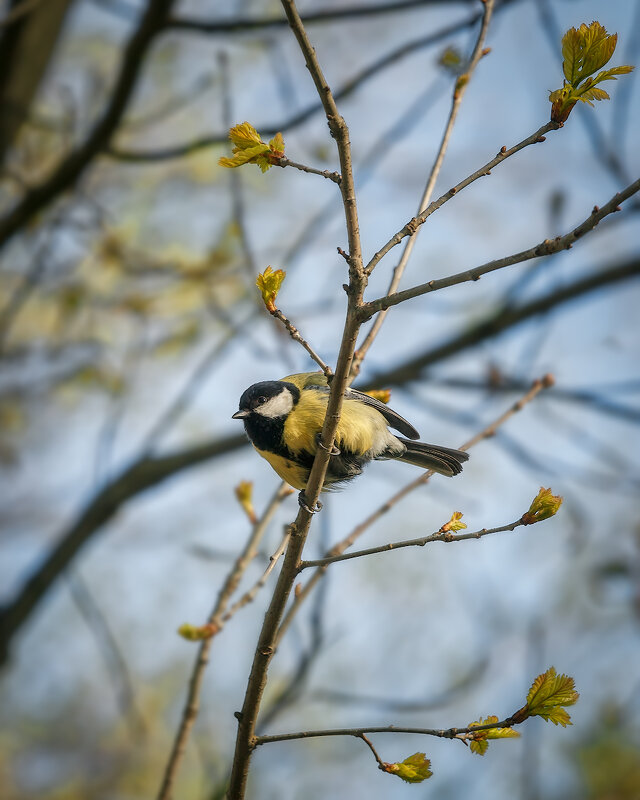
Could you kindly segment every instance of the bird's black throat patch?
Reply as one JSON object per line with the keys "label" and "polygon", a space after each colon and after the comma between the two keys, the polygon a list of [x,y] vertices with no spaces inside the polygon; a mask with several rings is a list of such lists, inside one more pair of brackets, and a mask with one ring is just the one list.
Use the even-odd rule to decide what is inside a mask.
{"label": "bird's black throat patch", "polygon": [[277,454],[289,458],[290,454],[288,449],[284,444],[283,440],[286,417],[268,418],[255,413],[251,413],[244,421],[245,430],[252,443],[257,449]]}

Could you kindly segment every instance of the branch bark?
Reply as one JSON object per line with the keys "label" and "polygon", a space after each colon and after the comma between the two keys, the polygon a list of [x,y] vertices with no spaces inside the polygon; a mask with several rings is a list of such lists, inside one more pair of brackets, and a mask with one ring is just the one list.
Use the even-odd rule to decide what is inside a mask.
{"label": "branch bark", "polygon": [[130,39],[125,49],[120,68],[108,105],[83,144],[66,157],[49,178],[39,185],[28,190],[23,199],[0,222],[0,249],[38,213],[47,207],[53,200],[72,187],[95,157],[107,146],[114,132],[120,123],[135,89],[140,70],[148,50],[156,35],[163,29],[175,0],[149,0],[145,11],[142,15],[138,27]]}
{"label": "branch bark", "polygon": [[[422,214],[429,205],[445,156],[461,103],[472,76],[483,54],[483,47],[494,6],[493,0],[489,0],[485,5],[481,24],[473,51],[465,73],[455,80],[450,111],[438,151],[430,172],[418,209],[418,215]],[[357,351],[355,355],[352,371],[354,378],[359,372],[360,366],[384,322],[387,310],[381,310]],[[397,290],[421,229],[417,229],[410,236],[406,242],[400,259],[393,272],[387,295],[393,295]]]}
{"label": "branch bark", "polygon": [[276,638],[286,605],[293,589],[312,517],[311,509],[315,508],[324,479],[340,415],[360,325],[357,312],[361,305],[366,282],[363,266],[348,128],[337,107],[293,0],[282,0],[282,4],[291,28],[297,40],[323,106],[331,134],[336,142],[339,157],[342,180],[340,184],[349,248],[349,278],[347,312],[335,373],[330,385],[329,399],[321,436],[321,445],[318,449],[304,493],[304,500],[291,530],[291,537],[275,589],[259,636],[242,708],[238,716],[238,731],[228,793],[228,800],[242,800],[245,796],[250,760],[255,746],[256,724],[269,666],[276,649]]}
{"label": "branch bark", "polygon": [[388,371],[379,373],[365,386],[367,390],[405,384],[417,378],[424,369],[498,335],[511,328],[561,305],[573,301],[598,289],[614,286],[619,283],[640,277],[640,257],[634,257],[613,267],[592,273],[558,289],[553,289],[541,297],[514,308],[501,309],[499,313],[491,316],[459,334]]}
{"label": "branch bark", "polygon": [[509,256],[494,260],[466,271],[438,280],[433,280],[401,292],[397,292],[367,303],[363,307],[361,313],[367,319],[377,312],[381,312],[393,306],[422,295],[466,282],[479,280],[481,276],[500,269],[537,258],[552,255],[571,248],[576,241],[597,226],[601,220],[613,213],[620,210],[619,205],[640,190],[640,178],[615,195],[602,207],[595,206],[591,214],[581,223],[566,234],[552,240],[546,239],[528,249]]}

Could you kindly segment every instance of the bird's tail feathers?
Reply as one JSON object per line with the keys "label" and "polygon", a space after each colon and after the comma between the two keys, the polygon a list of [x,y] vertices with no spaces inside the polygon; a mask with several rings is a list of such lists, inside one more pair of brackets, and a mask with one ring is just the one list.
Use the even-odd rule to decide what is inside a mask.
{"label": "bird's tail feathers", "polygon": [[397,437],[405,446],[406,452],[398,459],[426,470],[431,470],[450,477],[457,475],[462,471],[462,464],[470,458],[467,453],[459,450],[405,439]]}

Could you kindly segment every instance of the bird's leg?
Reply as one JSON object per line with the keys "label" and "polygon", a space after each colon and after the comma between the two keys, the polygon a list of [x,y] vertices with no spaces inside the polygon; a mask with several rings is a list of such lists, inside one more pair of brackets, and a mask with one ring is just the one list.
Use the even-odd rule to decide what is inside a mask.
{"label": "bird's leg", "polygon": [[320,432],[316,437],[316,441],[318,446],[325,450],[329,452],[331,456],[337,456],[341,454],[340,449],[333,442],[331,448],[327,448],[321,441],[322,434]]}
{"label": "bird's leg", "polygon": [[298,498],[298,502],[301,508],[308,512],[309,514],[313,514],[317,513],[321,510],[323,506],[320,501],[317,502],[315,508],[311,509],[308,505],[306,501],[306,497],[303,490],[299,492]]}

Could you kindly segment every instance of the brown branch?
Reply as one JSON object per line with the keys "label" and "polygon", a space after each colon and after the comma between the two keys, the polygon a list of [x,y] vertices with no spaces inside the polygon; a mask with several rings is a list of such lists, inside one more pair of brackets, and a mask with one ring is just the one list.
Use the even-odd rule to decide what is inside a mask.
{"label": "brown branch", "polygon": [[575,242],[598,225],[601,220],[620,209],[620,204],[640,191],[640,179],[638,179],[617,194],[602,207],[595,206],[592,212],[584,221],[567,233],[552,240],[547,239],[525,250],[512,255],[491,261],[479,266],[439,280],[435,280],[365,303],[361,312],[365,318],[416,297],[466,282],[479,280],[482,275],[532,259],[548,256],[571,248]]}
{"label": "brown branch", "polygon": [[[185,751],[189,735],[198,714],[202,681],[209,660],[209,656],[214,636],[201,642],[191,675],[180,724],[175,736],[171,752],[167,762],[157,800],[166,800],[170,797],[178,770]],[[283,500],[290,492],[283,482],[272,497],[261,517],[255,524],[243,550],[236,560],[219,592],[215,605],[208,619],[208,624],[219,630],[221,617],[225,611],[230,598],[237,587],[247,568],[256,555],[262,538],[277,509]]]}
{"label": "brown branch", "polygon": [[268,312],[283,324],[293,340],[299,343],[322,370],[327,377],[333,376],[332,370],[313,349],[305,339],[301,335],[298,330],[283,313],[280,309],[274,307],[274,310]]}
{"label": "brown branch", "polygon": [[485,536],[497,533],[511,531],[525,524],[522,519],[506,525],[489,529],[485,528],[472,532],[461,534],[455,534],[448,532],[437,531],[425,537],[388,543],[384,545],[343,554],[314,560],[302,561],[300,565],[300,571],[310,567],[325,567],[338,562],[391,551],[408,547],[422,547],[433,542],[443,542],[448,543],[481,538]]}
{"label": "brown branch", "polygon": [[[335,545],[326,553],[325,558],[332,559],[342,555],[364,532],[412,492],[419,487],[427,483],[434,473],[428,470],[398,491],[361,523],[355,527],[351,533]],[[485,439],[492,437],[499,428],[531,401],[543,390],[553,385],[553,377],[548,375],[542,379],[535,381],[532,386],[522,398],[512,405],[497,419],[465,443],[460,449],[467,450]],[[317,583],[323,578],[328,565],[316,567],[312,576],[302,588],[298,591],[285,616],[278,632],[276,644],[278,646],[300,608]]]}
{"label": "brown branch", "polygon": [[[485,3],[482,22],[466,72],[456,80],[453,91],[451,107],[437,154],[428,178],[427,183],[418,208],[418,215],[422,214],[429,205],[437,179],[441,169],[462,100],[477,65],[483,54],[483,47],[494,6],[493,0]],[[386,316],[386,310],[381,310],[365,337],[363,343],[358,347],[352,368],[353,378],[359,373],[361,364],[379,332]],[[394,270],[387,292],[387,296],[392,295],[396,292],[402,278],[421,228],[418,228],[407,240],[400,259]]]}
{"label": "brown branch", "polygon": [[503,146],[496,156],[470,175],[461,181],[439,198],[431,203],[422,213],[413,218],[386,243],[381,249],[377,251],[367,265],[366,269],[368,276],[385,255],[405,238],[414,234],[419,226],[425,223],[426,219],[460,191],[482,177],[488,176],[491,170],[518,152],[530,145],[544,141],[546,134],[561,127],[558,123],[548,122],[531,135],[509,149]]}
{"label": "brown branch", "polygon": [[372,743],[363,731],[357,736],[368,746],[374,757],[380,769],[385,769],[385,764],[384,764]]}
{"label": "brown branch", "polygon": [[66,157],[49,178],[42,183],[30,189],[21,201],[0,222],[0,249],[38,213],[64,192],[72,187],[95,157],[105,148],[122,119],[137,82],[139,72],[151,43],[164,26],[175,0],[149,0],[138,26],[125,48],[119,72],[108,105],[84,142]]}
{"label": "brown branch", "polygon": [[335,183],[339,186],[343,177],[337,172],[332,172],[328,170],[320,170],[291,160],[285,157],[280,157],[282,158],[272,160],[271,162],[274,166],[278,166],[283,168],[288,167],[294,168],[305,173],[318,175]]}
{"label": "brown branch", "polygon": [[426,368],[495,336],[538,315],[604,287],[609,287],[640,276],[640,257],[636,257],[609,268],[590,274],[560,288],[551,290],[541,297],[517,307],[503,309],[446,341],[388,371],[376,375],[363,387],[367,390],[387,387],[391,385],[401,385],[414,379]]}
{"label": "brown branch", "polygon": [[[283,537],[275,552],[269,558],[269,562],[263,573],[250,589],[245,592],[216,622],[217,627],[221,628],[224,624],[230,620],[236,613],[254,600],[261,588],[263,588],[278,562],[283,555],[285,551],[291,535],[290,529],[287,528]],[[289,495],[292,491],[287,487],[285,487],[285,496]]]}
{"label": "brown branch", "polygon": [[283,565],[258,639],[241,713],[238,714],[238,730],[227,800],[242,800],[245,795],[250,759],[255,746],[255,730],[262,697],[266,685],[268,668],[276,648],[276,639],[285,608],[293,588],[312,516],[310,509],[315,507],[324,479],[340,415],[359,328],[357,310],[361,304],[366,282],[362,259],[348,129],[339,112],[293,0],[281,0],[291,28],[297,40],[322,103],[331,133],[337,144],[342,179],[340,187],[344,209],[349,249],[349,277],[347,314],[334,376],[331,382],[327,409],[321,436],[322,446],[318,448],[304,493],[304,502],[292,527],[292,536],[286,552]]}
{"label": "brown branch", "polygon": [[255,743],[256,747],[277,742],[332,736],[352,736],[362,739],[364,735],[372,733],[394,733],[426,735],[440,738],[451,739],[461,738],[465,739],[477,731],[487,730],[499,728],[509,728],[524,721],[515,714],[505,719],[494,723],[443,729],[417,728],[390,725],[380,726],[370,726],[359,728],[351,728],[316,730],[304,731],[257,737]]}

